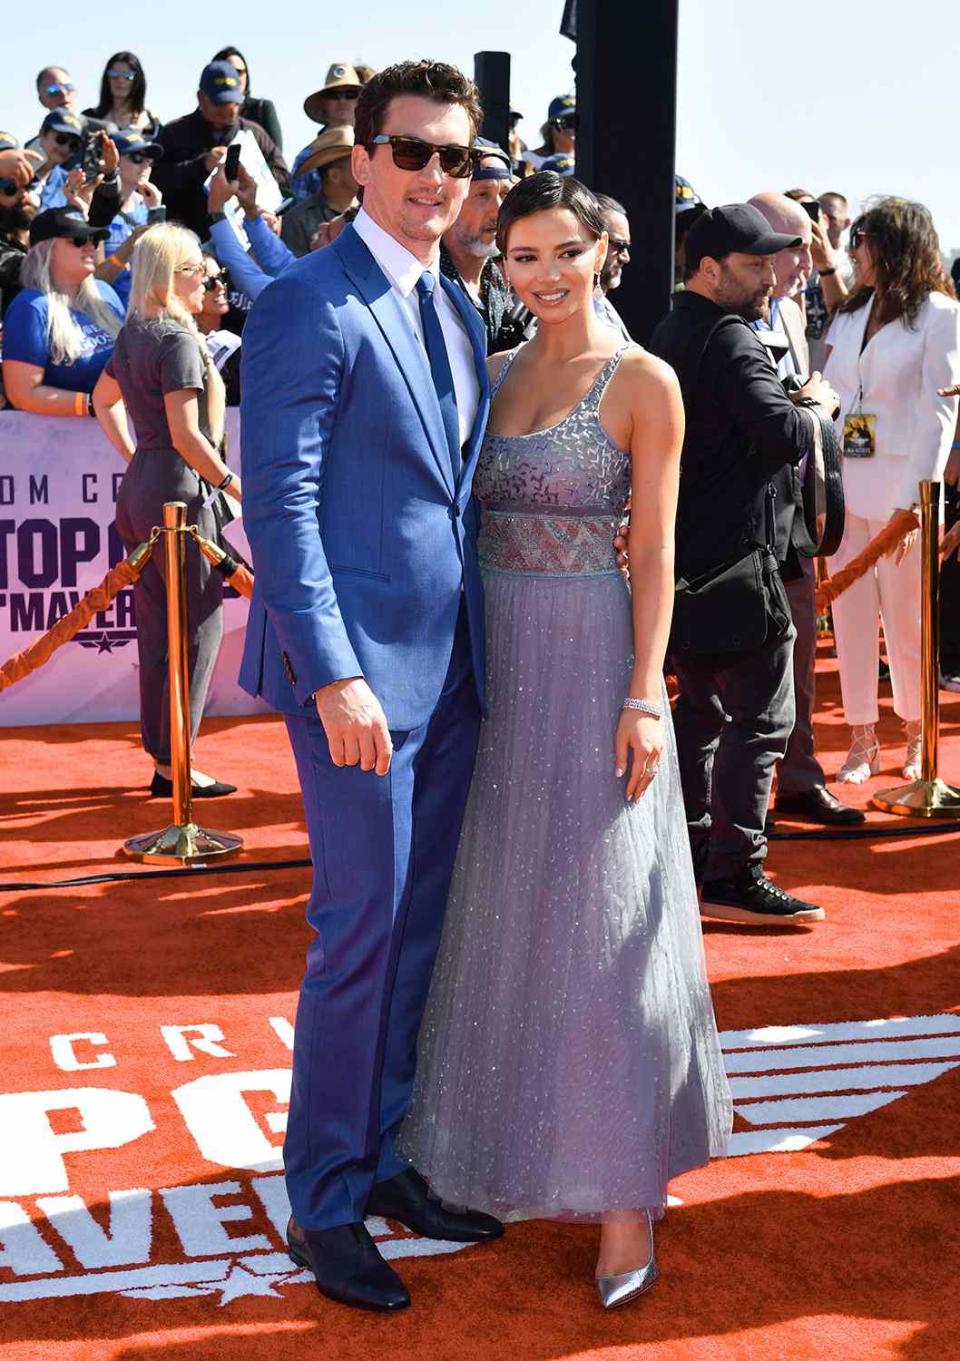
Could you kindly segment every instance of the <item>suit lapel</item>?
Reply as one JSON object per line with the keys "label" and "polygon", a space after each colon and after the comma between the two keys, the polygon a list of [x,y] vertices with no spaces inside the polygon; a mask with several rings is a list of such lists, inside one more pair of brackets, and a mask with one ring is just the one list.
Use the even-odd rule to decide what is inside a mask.
{"label": "suit lapel", "polygon": [[403,305],[367,247],[352,227],[348,226],[330,249],[338,248],[346,271],[356,285],[385,339],[401,372],[424,429],[432,456],[445,486],[451,495],[455,494],[447,442],[438,401],[426,355],[417,341]]}
{"label": "suit lapel", "polygon": [[489,384],[486,363],[486,332],[477,310],[461,286],[440,274],[441,286],[453,304],[464,325],[470,340],[479,388],[479,397],[477,410],[467,445],[461,476],[461,485],[470,485],[486,426],[490,405]]}

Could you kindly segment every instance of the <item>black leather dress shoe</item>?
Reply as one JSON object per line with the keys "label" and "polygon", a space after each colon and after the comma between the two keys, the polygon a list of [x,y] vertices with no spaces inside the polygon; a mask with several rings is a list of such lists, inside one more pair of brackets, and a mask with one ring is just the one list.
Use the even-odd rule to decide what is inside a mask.
{"label": "black leather dress shoe", "polygon": [[410,1296],[401,1278],[384,1260],[363,1224],[353,1223],[324,1230],[304,1232],[291,1216],[287,1229],[288,1254],[296,1264],[313,1272],[318,1290],[327,1298],[353,1307],[387,1312],[400,1310],[410,1305]]}
{"label": "black leather dress shoe", "polygon": [[[207,786],[192,785],[192,798],[217,798],[236,792],[237,787],[229,783],[215,782]],[[172,782],[155,770],[149,793],[151,797],[172,798],[173,790]]]}
{"label": "black leather dress shoe", "polygon": [[375,1184],[367,1204],[367,1213],[399,1221],[409,1229],[428,1238],[456,1242],[477,1242],[495,1239],[503,1235],[503,1224],[493,1216],[478,1211],[453,1209],[445,1206],[440,1199],[430,1192],[428,1183],[415,1169],[409,1168],[390,1179]]}
{"label": "black leather dress shoe", "polygon": [[864,824],[865,814],[861,810],[844,805],[824,786],[817,786],[801,793],[778,796],[775,801],[775,811],[799,816],[807,821],[826,826],[851,826]]}

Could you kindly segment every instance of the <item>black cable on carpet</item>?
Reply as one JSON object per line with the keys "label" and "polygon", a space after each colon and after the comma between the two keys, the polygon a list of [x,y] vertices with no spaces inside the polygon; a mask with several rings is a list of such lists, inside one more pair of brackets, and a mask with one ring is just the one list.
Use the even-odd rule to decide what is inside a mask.
{"label": "black cable on carpet", "polygon": [[[113,872],[46,882],[28,881],[0,881],[0,892],[4,893],[81,887],[149,878],[174,878],[272,871],[312,868],[312,861],[308,858],[267,862],[241,861],[224,864],[199,863],[181,868],[150,869],[141,871]],[[928,822],[920,825],[883,827],[823,828],[805,831],[768,831],[769,841],[842,841],[933,836],[960,832],[960,823]]]}

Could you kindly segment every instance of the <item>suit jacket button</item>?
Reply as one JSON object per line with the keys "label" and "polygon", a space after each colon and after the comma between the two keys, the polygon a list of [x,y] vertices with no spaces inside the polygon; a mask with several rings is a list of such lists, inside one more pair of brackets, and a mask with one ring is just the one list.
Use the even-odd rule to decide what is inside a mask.
{"label": "suit jacket button", "polygon": [[459,518],[461,513],[460,507],[458,503],[454,503],[452,510],[452,514],[454,519]]}

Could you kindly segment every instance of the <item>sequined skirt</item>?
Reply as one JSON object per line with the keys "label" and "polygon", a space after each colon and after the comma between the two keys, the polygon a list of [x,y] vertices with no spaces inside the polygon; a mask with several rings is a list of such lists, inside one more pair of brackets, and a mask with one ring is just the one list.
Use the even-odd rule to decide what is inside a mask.
{"label": "sequined skirt", "polygon": [[605,574],[617,571],[613,541],[617,528],[617,517],[609,515],[562,515],[484,510],[478,544],[479,560],[484,571],[534,573],[548,576]]}

